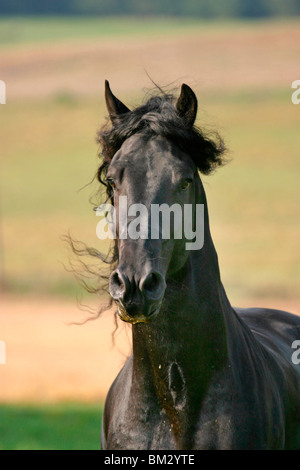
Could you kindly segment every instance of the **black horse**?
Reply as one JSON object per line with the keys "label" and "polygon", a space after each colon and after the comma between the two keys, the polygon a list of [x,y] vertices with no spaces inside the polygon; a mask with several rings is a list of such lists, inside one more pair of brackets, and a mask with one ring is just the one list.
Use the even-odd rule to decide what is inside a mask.
{"label": "black horse", "polygon": [[105,96],[111,124],[100,131],[103,161],[98,174],[117,213],[119,196],[127,196],[129,204],[140,203],[149,209],[152,204],[200,204],[204,205],[204,246],[199,250],[186,250],[186,238],[152,239],[116,239],[114,255],[117,262],[110,278],[110,293],[121,319],[132,324],[133,351],[109,390],[104,409],[101,440],[103,449],[178,449],[183,450],[206,449],[300,449],[300,366],[292,362],[292,343],[300,338],[300,318],[284,311],[258,308],[240,309],[231,307],[221,281],[218,260],[210,232],[206,197],[199,173],[207,174],[224,162],[224,148],[221,138],[210,138],[194,126],[197,112],[197,98],[189,86],[183,84],[178,100],[162,92],[152,97],[143,105],[131,111],[114,96],[106,81]]}

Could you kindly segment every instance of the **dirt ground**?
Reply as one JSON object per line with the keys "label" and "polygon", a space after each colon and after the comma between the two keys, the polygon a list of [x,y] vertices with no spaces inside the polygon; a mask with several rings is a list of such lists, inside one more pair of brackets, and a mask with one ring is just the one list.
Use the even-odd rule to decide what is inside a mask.
{"label": "dirt ground", "polygon": [[112,333],[115,328],[112,311],[102,315],[101,319],[90,321],[80,325],[71,324],[74,322],[83,322],[86,318],[90,318],[91,314],[81,311],[75,302],[68,302],[61,300],[0,297],[0,339],[6,343],[6,365],[0,365],[0,401],[42,401],[65,400],[102,400],[105,396],[109,386],[122,366],[130,347],[130,331],[126,330],[125,323],[119,326],[115,339],[115,347],[112,341]]}
{"label": "dirt ground", "polygon": [[[16,401],[43,402],[62,400],[97,400],[102,401],[105,397],[109,387],[123,364],[131,348],[130,342],[131,336],[130,327],[120,322],[115,338],[115,347],[112,342],[112,333],[115,328],[112,312],[107,312],[99,319],[87,322],[79,326],[70,323],[84,321],[90,314],[79,309],[75,302],[52,299],[11,298],[1,296],[0,301],[0,339],[6,343],[6,365],[0,365],[0,402]],[[291,301],[266,299],[258,301],[244,301],[238,306],[264,306],[284,309],[300,315],[300,300]]]}

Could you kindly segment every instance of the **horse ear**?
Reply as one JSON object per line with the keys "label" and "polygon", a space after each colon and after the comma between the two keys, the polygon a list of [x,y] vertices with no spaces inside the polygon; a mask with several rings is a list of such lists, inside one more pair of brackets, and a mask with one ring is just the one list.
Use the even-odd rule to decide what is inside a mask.
{"label": "horse ear", "polygon": [[109,82],[105,79],[105,98],[107,109],[109,113],[110,118],[112,122],[120,115],[126,113],[130,112],[130,110],[119,100],[114,96],[110,88]]}
{"label": "horse ear", "polygon": [[181,93],[178,99],[176,106],[178,113],[181,117],[185,119],[186,123],[189,127],[192,127],[195,121],[197,113],[198,105],[196,96],[192,89],[186,84],[182,84]]}

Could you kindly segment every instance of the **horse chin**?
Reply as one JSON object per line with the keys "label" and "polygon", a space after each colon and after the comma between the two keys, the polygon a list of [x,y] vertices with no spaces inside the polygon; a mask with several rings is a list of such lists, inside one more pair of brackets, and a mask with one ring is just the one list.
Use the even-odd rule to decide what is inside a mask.
{"label": "horse chin", "polygon": [[155,308],[147,315],[142,314],[138,315],[132,316],[128,313],[124,305],[120,302],[118,302],[118,312],[119,318],[123,321],[131,324],[146,323],[150,322],[158,313],[160,309],[161,304]]}

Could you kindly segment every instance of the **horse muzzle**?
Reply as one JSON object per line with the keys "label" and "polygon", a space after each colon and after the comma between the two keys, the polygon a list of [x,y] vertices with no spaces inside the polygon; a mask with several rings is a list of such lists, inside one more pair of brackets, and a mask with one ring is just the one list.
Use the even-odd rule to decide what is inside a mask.
{"label": "horse muzzle", "polygon": [[119,318],[123,321],[132,324],[143,323],[147,323],[155,318],[159,312],[161,304],[161,302],[160,301],[159,305],[155,306],[146,313],[141,313],[142,309],[140,308],[136,309],[139,311],[136,313],[128,313],[131,312],[130,306],[127,310],[123,303],[119,300],[118,302],[117,300],[118,312]]}
{"label": "horse muzzle", "polygon": [[157,272],[152,272],[143,277],[137,282],[133,278],[129,279],[121,270],[117,269],[111,274],[109,287],[111,296],[117,302],[119,318],[124,321],[132,324],[141,323],[146,323],[154,319],[159,312],[166,288],[166,284],[162,275]]}

